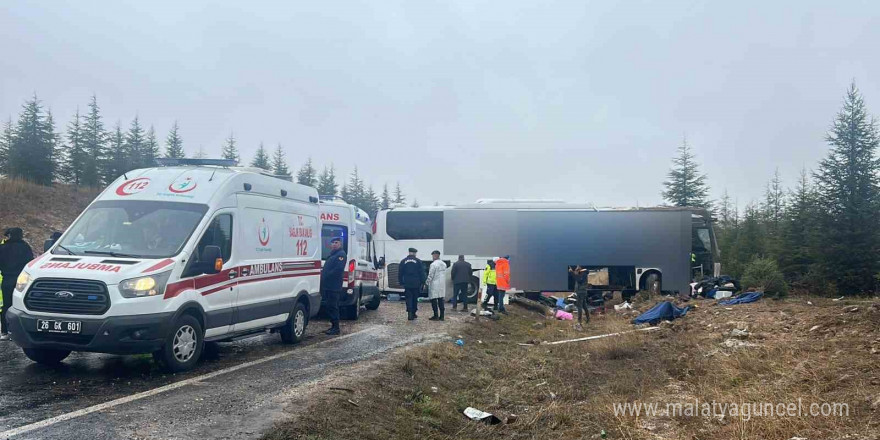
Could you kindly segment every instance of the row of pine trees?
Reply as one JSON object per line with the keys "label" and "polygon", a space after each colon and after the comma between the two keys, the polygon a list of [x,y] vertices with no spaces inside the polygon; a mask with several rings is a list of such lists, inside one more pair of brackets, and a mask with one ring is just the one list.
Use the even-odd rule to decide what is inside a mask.
{"label": "row of pine trees", "polygon": [[[61,183],[91,187],[105,186],[129,170],[155,166],[157,157],[182,158],[187,157],[176,120],[164,140],[164,152],[153,126],[146,128],[136,115],[126,130],[118,123],[110,129],[106,129],[96,97],[92,96],[84,115],[78,109],[63,134],[56,131],[56,125],[51,111],[45,108],[40,100],[36,96],[25,102],[16,122],[10,117],[4,124],[0,136],[0,175],[27,180],[42,185]],[[348,202],[360,207],[374,217],[379,210],[406,203],[406,198],[398,182],[392,192],[386,183],[379,194],[361,177],[356,166],[347,183],[338,183],[334,165],[323,167],[319,174],[310,157],[296,173],[295,180],[299,183],[315,187],[322,196],[340,196]],[[284,149],[279,143],[271,156],[261,142],[250,165],[269,171],[277,175],[293,177],[286,160]],[[232,132],[222,146],[221,157],[242,163],[236,140]],[[201,146],[191,157],[204,159],[208,155]],[[413,200],[412,206],[418,206],[418,202]]]}
{"label": "row of pine trees", "polygon": [[842,107],[834,119],[825,139],[829,146],[828,154],[816,166],[815,170],[803,169],[788,189],[778,171],[768,181],[763,199],[749,202],[741,211],[726,189],[718,202],[710,201],[707,179],[688,144],[684,142],[675,157],[662,194],[667,203],[676,206],[697,206],[711,209],[717,218],[716,233],[720,246],[723,272],[739,277],[743,276],[756,261],[772,260],[790,285],[817,293],[832,295],[876,292],[880,280],[880,167],[877,150],[880,139],[875,121],[869,112],[859,91],[853,83],[847,91]]}

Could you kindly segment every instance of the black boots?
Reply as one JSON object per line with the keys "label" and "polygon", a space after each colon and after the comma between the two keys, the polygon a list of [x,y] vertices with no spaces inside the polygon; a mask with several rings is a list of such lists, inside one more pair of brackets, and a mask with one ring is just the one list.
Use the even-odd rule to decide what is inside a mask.
{"label": "black boots", "polygon": [[331,327],[331,328],[324,332],[327,335],[338,335],[340,334],[340,330],[339,327]]}

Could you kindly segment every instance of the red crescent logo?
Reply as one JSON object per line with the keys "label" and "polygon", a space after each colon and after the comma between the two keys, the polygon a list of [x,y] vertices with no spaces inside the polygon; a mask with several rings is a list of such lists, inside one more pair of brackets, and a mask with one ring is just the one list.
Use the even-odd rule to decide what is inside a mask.
{"label": "red crescent logo", "polygon": [[141,192],[149,186],[150,182],[149,178],[135,178],[122,183],[115,191],[117,195],[122,196],[127,196],[135,194]]}

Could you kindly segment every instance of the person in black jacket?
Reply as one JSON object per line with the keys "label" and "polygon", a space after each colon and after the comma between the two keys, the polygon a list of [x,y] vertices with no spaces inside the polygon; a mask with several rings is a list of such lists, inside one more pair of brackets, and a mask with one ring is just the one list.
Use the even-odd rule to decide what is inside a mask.
{"label": "person in black jacket", "polygon": [[324,265],[321,272],[321,286],[322,300],[331,322],[331,327],[324,333],[328,335],[340,335],[339,318],[339,302],[343,289],[343,278],[347,256],[342,247],[342,243],[341,238],[336,237],[331,240],[331,253],[325,261]]}
{"label": "person in black jacket", "polygon": [[417,250],[413,248],[409,248],[409,255],[400,262],[398,273],[398,282],[405,288],[406,308],[408,315],[408,320],[413,320],[417,318],[417,303],[421,289],[425,282],[427,277],[424,264],[416,256]]}
{"label": "person in black jacket", "polygon": [[468,288],[472,275],[472,268],[471,264],[465,261],[463,255],[459,255],[458,260],[452,265],[451,274],[453,285],[452,309],[456,311],[457,302],[461,301],[463,309],[462,308],[463,313],[468,311],[467,304],[467,296]]}
{"label": "person in black jacket", "polygon": [[5,231],[4,235],[6,238],[5,242],[0,248],[0,272],[3,276],[3,280],[0,284],[0,290],[2,290],[3,307],[0,313],[0,325],[2,325],[2,330],[0,330],[0,340],[9,340],[8,327],[6,317],[7,311],[12,305],[12,298],[17,279],[24,268],[34,257],[31,247],[27,243],[23,241],[23,231],[19,228],[10,228]]}

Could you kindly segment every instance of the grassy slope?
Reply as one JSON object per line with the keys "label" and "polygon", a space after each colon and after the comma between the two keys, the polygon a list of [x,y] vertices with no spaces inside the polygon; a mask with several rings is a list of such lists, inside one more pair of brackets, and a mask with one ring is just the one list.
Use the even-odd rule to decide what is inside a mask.
{"label": "grassy slope", "polygon": [[54,231],[63,231],[93,199],[100,191],[93,188],[78,188],[66,185],[57,185],[53,187],[47,187],[16,180],[0,178],[0,229],[11,227],[21,227],[25,232],[25,240],[30,243],[35,253],[41,252],[43,241]]}
{"label": "grassy slope", "polygon": [[[463,333],[465,347],[444,343],[413,348],[388,360],[372,379],[351,386],[355,393],[326,390],[313,404],[265,435],[266,439],[306,438],[311,439],[508,438],[539,439],[598,438],[603,428],[611,438],[787,439],[796,436],[811,438],[827,437],[878,438],[880,427],[880,301],[851,303],[860,309],[849,313],[846,303],[799,297],[781,301],[768,300],[726,308],[704,300],[689,315],[658,331],[563,345],[522,347],[516,343],[558,340],[633,328],[626,318],[612,314],[594,319],[583,334],[573,330],[571,324],[552,320],[513,306],[511,316],[497,323],[486,320],[471,324]],[[850,417],[739,418],[614,416],[613,402],[692,402],[696,397],[702,402],[793,402],[844,402],[850,406]],[[468,405],[503,416],[517,414],[513,424],[489,426],[469,421],[460,413]],[[731,328],[748,328],[750,348],[728,348],[721,346]]]}

